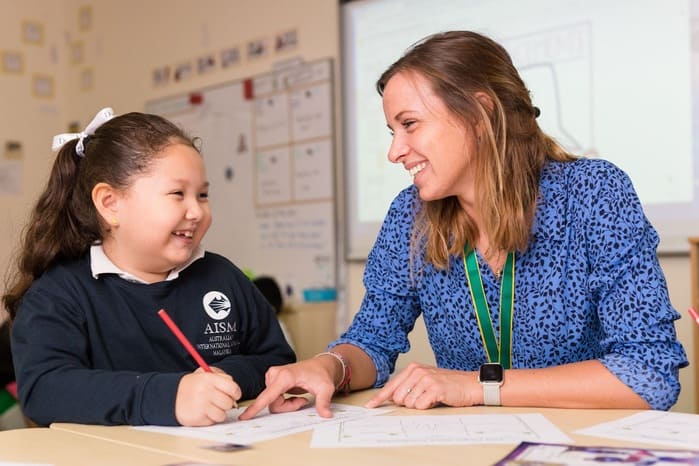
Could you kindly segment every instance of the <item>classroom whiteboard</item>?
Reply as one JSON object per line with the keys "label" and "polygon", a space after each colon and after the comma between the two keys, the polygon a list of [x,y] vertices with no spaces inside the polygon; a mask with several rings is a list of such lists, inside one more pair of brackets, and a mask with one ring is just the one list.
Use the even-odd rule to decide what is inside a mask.
{"label": "classroom whiteboard", "polygon": [[334,166],[333,90],[332,59],[324,59],[245,79],[146,103],[146,112],[161,115],[180,125],[192,136],[201,138],[201,149],[210,183],[209,197],[214,221],[204,240],[205,249],[226,256],[238,266],[257,275],[271,275],[279,281],[287,298],[303,300],[303,291],[336,289],[336,222]]}
{"label": "classroom whiteboard", "polygon": [[388,162],[386,155],[391,141],[375,84],[381,73],[415,42],[430,34],[447,30],[475,30],[495,39],[507,49],[527,86],[531,90],[533,101],[541,110],[539,125],[572,153],[611,160],[630,175],[648,217],[661,235],[660,252],[687,252],[687,236],[699,235],[699,94],[699,1],[679,0],[441,0],[432,3],[419,0],[369,0],[342,4],[345,127],[347,187],[347,258],[364,259],[373,243],[392,199],[413,182],[402,167]]}

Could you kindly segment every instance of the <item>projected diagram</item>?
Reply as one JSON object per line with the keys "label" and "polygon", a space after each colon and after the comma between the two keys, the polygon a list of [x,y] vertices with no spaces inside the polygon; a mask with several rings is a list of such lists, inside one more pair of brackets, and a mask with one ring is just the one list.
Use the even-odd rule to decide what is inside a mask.
{"label": "projected diagram", "polygon": [[514,38],[503,40],[503,44],[510,54],[525,83],[530,90],[533,102],[541,111],[538,121],[543,131],[553,137],[570,152],[581,155],[594,156],[598,154],[594,139],[593,120],[593,101],[591,39],[591,26],[588,22],[552,30],[537,32]]}

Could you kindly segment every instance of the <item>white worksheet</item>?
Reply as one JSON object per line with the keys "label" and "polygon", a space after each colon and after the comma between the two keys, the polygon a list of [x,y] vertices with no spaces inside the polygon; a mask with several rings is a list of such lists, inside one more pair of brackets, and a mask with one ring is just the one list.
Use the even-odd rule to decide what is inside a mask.
{"label": "white worksheet", "polygon": [[694,414],[658,411],[645,411],[618,420],[596,425],[576,431],[579,434],[639,442],[646,444],[651,443],[699,450],[699,415]]}
{"label": "white worksheet", "polygon": [[246,408],[236,408],[228,412],[228,420],[223,423],[205,427],[181,427],[145,426],[133,427],[136,429],[168,434],[206,439],[214,442],[247,444],[275,438],[311,429],[316,426],[366,417],[371,417],[391,411],[389,408],[370,409],[361,407],[332,403],[331,407],[333,418],[326,418],[320,417],[313,406],[294,412],[274,414],[270,414],[266,409],[253,419],[245,421],[238,421],[238,417]]}
{"label": "white worksheet", "polygon": [[485,415],[427,415],[405,416],[385,416],[347,420],[329,425],[315,426],[311,446],[315,448],[362,447],[384,447],[426,445],[486,444],[517,444],[523,441],[568,443],[573,441],[541,414],[489,414]]}

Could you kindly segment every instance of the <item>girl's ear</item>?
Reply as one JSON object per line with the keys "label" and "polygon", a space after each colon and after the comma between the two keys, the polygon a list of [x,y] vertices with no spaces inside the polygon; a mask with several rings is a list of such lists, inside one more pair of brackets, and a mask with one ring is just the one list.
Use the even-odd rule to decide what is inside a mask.
{"label": "girl's ear", "polygon": [[113,227],[118,226],[119,200],[119,192],[110,185],[101,181],[93,187],[92,194],[92,200],[96,208],[104,223]]}

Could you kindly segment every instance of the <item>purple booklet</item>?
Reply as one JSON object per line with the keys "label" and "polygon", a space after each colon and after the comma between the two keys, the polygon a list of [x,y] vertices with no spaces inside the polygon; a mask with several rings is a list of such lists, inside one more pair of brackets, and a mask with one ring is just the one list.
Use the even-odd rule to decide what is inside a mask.
{"label": "purple booklet", "polygon": [[581,446],[562,444],[522,442],[504,458],[493,466],[568,466],[603,464],[614,464],[651,466],[670,465],[699,465],[699,450],[661,449],[653,449],[633,447],[591,446]]}

